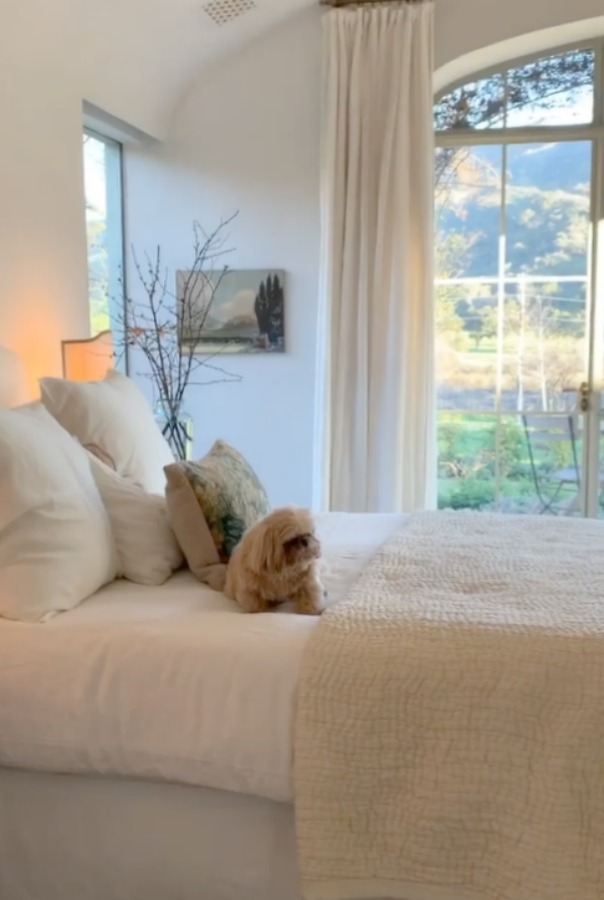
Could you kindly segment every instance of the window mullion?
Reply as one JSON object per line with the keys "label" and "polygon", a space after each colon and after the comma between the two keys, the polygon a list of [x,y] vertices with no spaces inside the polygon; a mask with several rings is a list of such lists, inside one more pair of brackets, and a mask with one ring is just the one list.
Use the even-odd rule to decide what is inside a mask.
{"label": "window mullion", "polygon": [[502,399],[503,381],[504,333],[505,323],[504,319],[506,286],[505,282],[506,262],[507,220],[507,146],[503,144],[501,150],[501,171],[499,233],[498,262],[497,301],[498,316],[497,321],[497,352],[496,385],[496,441],[495,464],[495,495],[496,507],[499,507],[501,496],[501,455],[502,433]]}
{"label": "window mullion", "polygon": [[457,132],[436,132],[436,146],[443,147],[459,147],[473,145],[495,145],[500,144],[504,141],[509,144],[522,143],[541,143],[569,141],[589,141],[604,137],[604,126],[566,126],[541,128],[513,129],[464,130]]}

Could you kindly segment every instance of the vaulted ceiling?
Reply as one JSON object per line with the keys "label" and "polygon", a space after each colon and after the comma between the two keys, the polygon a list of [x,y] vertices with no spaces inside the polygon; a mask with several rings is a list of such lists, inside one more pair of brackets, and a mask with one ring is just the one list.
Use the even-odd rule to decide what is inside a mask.
{"label": "vaulted ceiling", "polygon": [[[0,0],[0,103],[4,79],[19,79],[35,89],[36,80],[56,80],[58,94],[71,96],[74,103],[84,99],[155,137],[165,137],[172,111],[190,84],[200,77],[212,78],[211,62],[235,52],[264,33],[288,21],[295,28],[296,16],[319,15],[318,0]],[[552,31],[567,22],[583,20],[576,32],[565,32],[569,41],[592,33],[601,27],[593,17],[603,15],[602,0],[499,0],[436,0],[436,58],[442,82],[466,73],[454,61],[464,57],[471,72],[495,59],[494,55],[475,56],[475,52],[501,42],[502,59],[525,52],[534,46],[520,38],[548,28],[552,33],[543,37],[545,47],[562,41]]]}
{"label": "vaulted ceiling", "polygon": [[187,86],[203,68],[220,56],[229,53],[306,8],[316,6],[316,0],[0,0],[0,61],[11,61],[18,69],[22,63],[33,76],[32,61],[42,76],[51,69],[62,72],[81,92],[84,98],[152,134],[159,134],[163,129],[162,122]]}

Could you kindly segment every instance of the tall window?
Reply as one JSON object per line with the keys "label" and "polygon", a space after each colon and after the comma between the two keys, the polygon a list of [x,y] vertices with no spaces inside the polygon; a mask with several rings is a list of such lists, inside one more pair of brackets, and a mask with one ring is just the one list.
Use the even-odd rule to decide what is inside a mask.
{"label": "tall window", "polygon": [[[604,171],[604,119],[602,45],[574,47],[542,58],[526,60],[452,88],[436,102],[437,342],[439,507],[494,509],[502,511],[594,515],[601,511],[601,415],[592,405],[600,389],[602,370],[602,297],[597,296],[598,228],[593,226],[604,217],[601,176]],[[581,386],[593,413],[591,421],[580,405]]]}
{"label": "tall window", "polygon": [[123,258],[121,155],[121,145],[117,142],[86,129],[83,135],[83,143],[88,257],[90,325],[93,336],[114,326],[121,306]]}

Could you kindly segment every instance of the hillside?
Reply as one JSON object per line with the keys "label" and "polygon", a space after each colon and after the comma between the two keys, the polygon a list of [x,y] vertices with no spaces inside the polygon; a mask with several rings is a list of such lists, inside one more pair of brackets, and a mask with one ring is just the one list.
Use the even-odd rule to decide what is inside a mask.
{"label": "hillside", "polygon": [[503,222],[500,210],[502,191],[501,181],[503,152],[500,146],[479,147],[460,151],[451,161],[450,170],[456,174],[443,180],[437,195],[438,259],[440,277],[480,276],[489,277],[497,276],[500,234],[503,225],[506,237],[506,271],[510,274],[561,276],[586,275],[591,151],[588,142],[560,142],[547,145],[512,145],[508,147]]}

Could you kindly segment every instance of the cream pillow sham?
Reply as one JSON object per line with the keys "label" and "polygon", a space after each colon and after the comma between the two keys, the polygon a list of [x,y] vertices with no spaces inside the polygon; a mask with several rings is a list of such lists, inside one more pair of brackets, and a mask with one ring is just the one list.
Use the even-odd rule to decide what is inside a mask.
{"label": "cream pillow sham", "polygon": [[183,557],[169,522],[165,496],[145,492],[142,488],[118,474],[89,452],[88,458],[95,482],[109,517],[118,557],[118,576],[140,584],[159,585],[165,582],[173,572],[183,564]]}
{"label": "cream pillow sham", "polygon": [[110,370],[104,380],[92,382],[78,382],[55,378],[44,378],[40,380],[42,402],[52,416],[86,448],[113,468],[118,474],[131,480],[148,492],[162,494],[165,486],[164,467],[174,461],[174,457],[155,420],[149,403],[135,382],[121,373]]}
{"label": "cream pillow sham", "polygon": [[116,576],[118,565],[109,519],[94,481],[85,451],[50,415],[38,402],[12,410],[0,409],[0,616],[20,621],[39,622],[60,611],[71,609]]}

